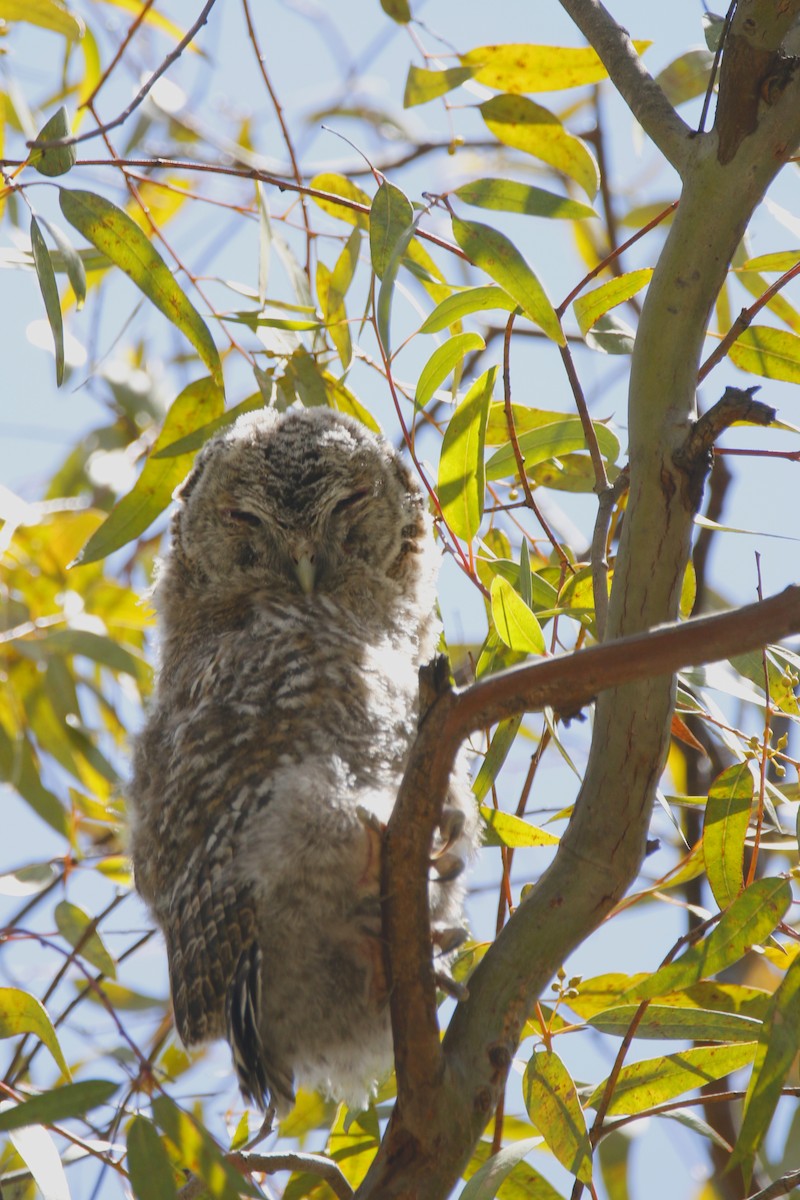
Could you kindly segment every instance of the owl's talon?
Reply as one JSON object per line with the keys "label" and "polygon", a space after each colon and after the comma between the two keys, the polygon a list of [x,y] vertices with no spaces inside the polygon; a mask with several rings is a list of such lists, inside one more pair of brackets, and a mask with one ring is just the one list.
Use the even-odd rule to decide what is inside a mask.
{"label": "owl's talon", "polygon": [[467,939],[467,930],[461,927],[433,926],[431,932],[431,942],[439,950],[440,954],[446,955],[451,953],[461,945]]}
{"label": "owl's talon", "polygon": [[364,830],[366,845],[366,858],[363,871],[356,885],[359,890],[364,889],[375,892],[376,898],[379,892],[383,841],[386,825],[373,812],[359,804],[356,808],[356,814]]}

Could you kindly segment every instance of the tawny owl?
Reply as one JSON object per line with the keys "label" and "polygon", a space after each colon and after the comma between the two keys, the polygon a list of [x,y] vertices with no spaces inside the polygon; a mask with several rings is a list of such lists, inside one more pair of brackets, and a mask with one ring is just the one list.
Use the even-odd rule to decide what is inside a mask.
{"label": "tawny owl", "polygon": [[[257,1104],[284,1112],[293,1100],[295,1081],[361,1107],[391,1064],[391,1041],[380,935],[379,874],[380,828],[391,812],[417,722],[419,667],[434,656],[438,634],[434,588],[438,560],[429,518],[417,483],[390,445],[347,417],[319,408],[251,413],[206,445],[178,494],[170,548],[154,589],[160,625],[161,664],[155,700],[136,748],[131,795],[133,814],[132,848],[137,885],[165,933],[177,1030],[187,1045],[222,1036],[229,1041],[242,1092]],[[475,814],[463,776],[453,780],[429,883],[432,919],[444,939],[463,926],[462,887],[456,877],[475,842]]]}

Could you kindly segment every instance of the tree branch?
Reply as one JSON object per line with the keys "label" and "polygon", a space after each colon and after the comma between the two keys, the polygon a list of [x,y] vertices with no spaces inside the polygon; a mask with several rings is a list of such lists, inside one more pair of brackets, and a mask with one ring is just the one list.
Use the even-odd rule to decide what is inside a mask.
{"label": "tree branch", "polygon": [[678,173],[682,174],[689,158],[692,132],[672,107],[660,87],[645,68],[635,50],[626,31],[617,24],[599,0],[559,0],[562,6],[598,54],[612,82],[647,134]]}
{"label": "tree branch", "polygon": [[[678,668],[714,661],[800,631],[800,587],[792,587],[769,600],[720,615],[699,618],[503,672],[464,689],[443,692],[429,708],[414,747],[389,825],[384,848],[384,927],[392,969],[392,1013],[394,1037],[404,1065],[398,1072],[398,1100],[384,1142],[358,1194],[358,1198],[441,1197],[451,1189],[498,1099],[523,1026],[535,1000],[565,956],[601,921],[627,888],[631,877],[631,856],[624,844],[626,830],[590,805],[578,806],[552,865],[508,923],[471,978],[468,999],[457,1006],[443,1043],[444,1059],[428,1045],[424,1055],[425,1068],[407,1069],[409,1046],[414,1054],[420,1013],[429,1013],[436,994],[430,952],[427,876],[431,840],[457,751],[469,733],[519,713],[550,707],[572,715],[600,693],[673,674]],[[425,1018],[425,1036],[431,1040],[431,1026]]]}

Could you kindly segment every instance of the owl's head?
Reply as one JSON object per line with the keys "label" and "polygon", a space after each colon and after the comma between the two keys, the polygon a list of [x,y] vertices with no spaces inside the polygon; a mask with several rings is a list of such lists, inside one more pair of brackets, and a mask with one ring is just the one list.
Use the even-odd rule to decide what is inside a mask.
{"label": "owl's head", "polygon": [[284,597],[338,596],[358,609],[377,594],[396,593],[422,600],[435,575],[435,558],[430,523],[418,484],[389,443],[347,416],[323,408],[291,409],[283,413],[264,409],[242,416],[230,430],[206,444],[189,476],[176,493],[178,506],[172,529],[173,543],[163,584],[177,572],[184,585],[219,595],[261,591]]}

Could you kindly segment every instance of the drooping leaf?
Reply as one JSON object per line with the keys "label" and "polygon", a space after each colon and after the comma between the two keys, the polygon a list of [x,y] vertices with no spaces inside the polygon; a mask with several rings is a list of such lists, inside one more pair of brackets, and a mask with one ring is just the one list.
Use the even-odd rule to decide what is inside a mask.
{"label": "drooping leaf", "polygon": [[26,992],[16,988],[0,988],[0,1039],[27,1033],[33,1033],[43,1042],[55,1060],[59,1068],[67,1079],[71,1078],[69,1067],[64,1057],[52,1024],[44,1007],[38,999]]}
{"label": "drooping leaf", "polygon": [[791,902],[791,888],[787,880],[778,878],[764,878],[754,882],[733,902],[707,937],[691,947],[675,962],[664,966],[635,986],[625,1000],[640,1000],[667,994],[690,986],[703,978],[710,978],[740,959],[751,947],[765,941],[783,917]]}
{"label": "drooping leaf", "polygon": [[465,316],[477,311],[484,311],[498,308],[509,313],[519,306],[503,288],[492,286],[464,289],[442,300],[422,324],[419,333],[434,333],[439,332],[458,322]]}
{"label": "drooping leaf", "polygon": [[[693,1090],[747,1065],[755,1057],[757,1042],[743,1044],[694,1047],[671,1055],[645,1060],[623,1067],[619,1074],[608,1110],[608,1115],[640,1113],[664,1103],[685,1092]],[[587,1106],[596,1107],[604,1093],[605,1083],[600,1083],[587,1102]]]}
{"label": "drooping leaf", "polygon": [[800,1051],[800,957],[795,957],[772,998],[760,1035],[752,1073],[745,1098],[742,1124],[731,1161],[744,1167],[746,1178],[750,1175],[753,1158],[771,1125],[775,1110],[787,1077]]}
{"label": "drooping leaf", "polygon": [[449,92],[473,76],[473,70],[468,67],[459,67],[442,70],[427,70],[412,64],[409,68],[405,86],[403,103],[406,108],[426,103]]}
{"label": "drooping leaf", "polygon": [[[347,320],[347,314],[343,296],[332,284],[332,271],[320,260],[317,264],[316,283],[317,292],[326,328],[339,356],[343,369],[347,370],[352,360],[352,343]],[[357,228],[353,233],[358,233]]]}
{"label": "drooping leaf", "polygon": [[105,1104],[118,1089],[118,1083],[102,1080],[85,1080],[77,1083],[64,1085],[25,1100],[0,1112],[0,1133],[32,1124],[49,1124],[69,1118],[82,1115],[90,1110]]}
{"label": "drooping leaf", "polygon": [[36,218],[32,216],[30,230],[31,242],[36,272],[45,306],[46,315],[53,335],[57,385],[60,386],[63,381],[65,365],[63,322],[55,275],[48,250]]}
{"label": "drooping leaf", "polygon": [[[83,306],[86,295],[86,271],[83,260],[74,248],[58,225],[40,217],[41,222],[49,232],[56,243],[62,261],[76,298],[76,307],[80,310]],[[59,265],[51,252],[50,257],[54,270],[59,270]]]}
{"label": "drooping leaf", "polygon": [[[45,146],[32,148],[28,161],[39,173],[47,177],[57,177],[69,171],[77,159],[76,147],[74,143],[69,145],[49,147]],[[69,118],[65,107],[61,106],[37,133],[36,142],[56,141],[70,137],[71,133]]]}
{"label": "drooping leaf", "polygon": [[[309,186],[316,192],[328,193],[328,196],[311,196],[315,203],[326,212],[339,219],[363,229],[369,229],[369,210],[371,206],[371,200],[368,194],[344,176],[333,173],[320,173],[313,178]],[[334,197],[339,197],[348,202],[362,206],[365,211],[353,208],[346,204],[337,203]]]}
{"label": "drooping leaf", "polygon": [[180,287],[169,269],[146,235],[128,215],[104,197],[85,191],[60,189],[59,199],[63,215],[81,234],[131,278],[144,295],[184,334],[197,351],[218,386],[222,386],[222,370],[218,352],[205,322]]}
{"label": "drooping leaf", "polygon": [[571,178],[580,186],[591,200],[596,193],[599,183],[599,171],[595,160],[585,143],[566,130],[556,116],[548,110],[523,96],[507,94],[494,97],[478,106],[488,128],[500,142],[531,155]]}
{"label": "drooping leaf", "polygon": [[445,379],[449,376],[468,353],[481,350],[485,347],[484,339],[476,333],[462,333],[450,338],[435,350],[421,371],[418,381],[415,396],[415,404],[421,407],[425,406]]}
{"label": "drooping leaf", "polygon": [[737,367],[748,373],[792,383],[800,383],[800,336],[787,330],[781,330],[768,326],[753,325],[744,331],[729,349],[728,356]]}
{"label": "drooping leaf", "polygon": [[71,1200],[70,1189],[59,1153],[51,1134],[40,1125],[30,1125],[9,1131],[9,1139],[17,1153],[26,1164],[43,1200]]}
{"label": "drooping leaf", "polygon": [[394,294],[396,277],[407,249],[415,231],[413,208],[405,195],[393,185],[384,182],[376,194],[370,213],[370,246],[373,269],[381,282],[376,301],[376,321],[385,353],[390,355],[390,313]]}
{"label": "drooping leaf", "polygon": [[483,459],[485,443],[485,432],[489,405],[498,368],[492,367],[477,379],[451,417],[443,438],[438,476],[437,493],[445,520],[456,535],[468,540],[475,536],[483,515],[485,480]]}
{"label": "drooping leaf", "polygon": [[558,845],[560,839],[554,835],[533,825],[521,818],[511,814],[485,806],[481,806],[481,814],[486,824],[484,844],[488,846],[499,845],[515,848]]}
{"label": "drooping leaf", "polygon": [[213,378],[205,377],[188,385],[173,402],[151,453],[133,489],[118,501],[105,521],[92,536],[75,561],[74,566],[99,560],[141,535],[169,504],[174,489],[187,474],[192,462],[192,454],[183,454],[167,459],[154,458],[157,452],[203,427],[222,414],[223,400],[221,390]]}
{"label": "drooping leaf", "polygon": [[527,1065],[523,1080],[523,1092],[525,1104],[531,1119],[560,1163],[585,1184],[592,1181],[592,1149],[585,1119],[572,1078],[560,1058],[554,1051],[545,1049],[534,1053]]}
{"label": "drooping leaf", "polygon": [[492,737],[489,747],[472,784],[472,790],[478,801],[482,801],[492,786],[513,744],[522,721],[522,716],[518,715],[499,723]]}
{"label": "drooping leaf", "polygon": [[73,41],[77,41],[83,36],[84,28],[83,22],[75,15],[59,0],[0,0],[0,19],[11,22],[16,21],[23,21],[58,33]]}
{"label": "drooping leaf", "polygon": [[396,250],[398,243],[413,220],[413,209],[409,200],[401,190],[389,182],[383,182],[373,198],[370,214],[370,246],[372,265],[376,275],[382,279]]}
{"label": "drooping leaf", "polygon": [[144,1117],[136,1115],[129,1128],[127,1138],[127,1163],[131,1186],[138,1200],[176,1200],[178,1194],[173,1167],[163,1142],[154,1125]]}
{"label": "drooping leaf", "polygon": [[454,193],[465,203],[479,208],[545,217],[576,220],[597,217],[595,210],[579,202],[565,198],[541,188],[506,179],[484,178],[459,186]]}
{"label": "drooping leaf", "polygon": [[100,972],[112,979],[116,978],[116,964],[96,930],[89,931],[93,923],[88,914],[76,905],[66,900],[62,900],[55,906],[54,915],[58,930],[69,944],[74,948],[80,947],[79,954]]}
{"label": "drooping leaf", "polygon": [[499,284],[516,301],[527,317],[540,327],[556,344],[565,345],[565,337],[554,309],[540,282],[522,255],[506,236],[493,228],[476,222],[467,222],[453,216],[452,223],[455,239],[469,259]]}
{"label": "drooping leaf", "polygon": [[502,641],[510,648],[521,653],[544,654],[546,650],[544,638],[539,622],[534,614],[511,585],[500,575],[496,575],[491,584],[491,609],[494,626]]}
{"label": "drooping leaf", "polygon": [[721,909],[727,909],[743,888],[743,870],[745,842],[753,800],[754,784],[752,773],[748,763],[738,763],[728,768],[718,775],[710,788],[705,812],[703,834],[703,850],[708,881],[715,899]]}
{"label": "drooping leaf", "polygon": [[611,309],[629,299],[647,285],[653,273],[651,268],[626,273],[578,297],[572,304],[581,333],[585,336],[599,318]]}
{"label": "drooping leaf", "polygon": [[[461,63],[471,68],[477,81],[496,90],[512,93],[522,93],[559,90],[596,83],[607,77],[607,71],[594,50],[588,47],[566,47],[530,44],[502,44],[478,47],[461,56]],[[634,41],[633,46],[640,55],[651,43],[647,41]]]}

